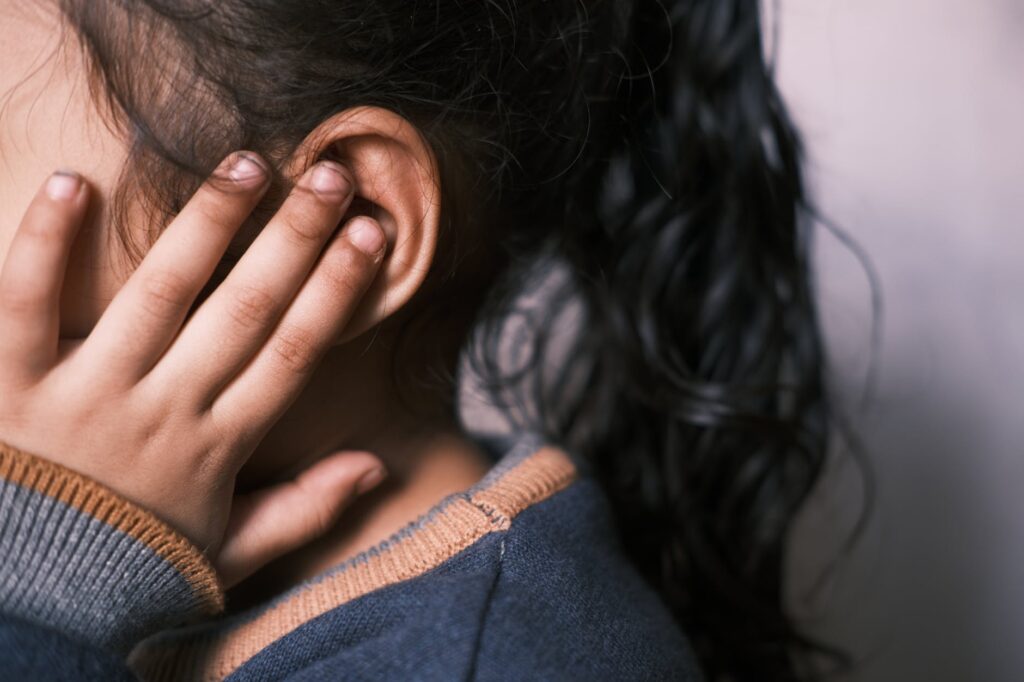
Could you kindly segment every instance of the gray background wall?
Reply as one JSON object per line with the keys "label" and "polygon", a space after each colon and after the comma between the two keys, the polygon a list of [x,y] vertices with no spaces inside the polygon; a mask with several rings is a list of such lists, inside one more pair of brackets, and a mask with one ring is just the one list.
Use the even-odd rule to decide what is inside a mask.
{"label": "gray background wall", "polygon": [[855,407],[868,361],[870,306],[865,277],[853,258],[833,239],[821,237],[818,260],[827,333],[841,389],[876,471],[877,495],[873,520],[862,540],[817,593],[808,590],[854,516],[861,489],[850,465],[837,468],[803,519],[794,563],[792,597],[812,629],[854,650],[859,663],[856,681],[1024,680],[1024,242],[1024,0],[780,0],[779,79],[807,139],[812,180],[822,209],[868,251],[882,279],[885,313],[876,397],[866,410]]}

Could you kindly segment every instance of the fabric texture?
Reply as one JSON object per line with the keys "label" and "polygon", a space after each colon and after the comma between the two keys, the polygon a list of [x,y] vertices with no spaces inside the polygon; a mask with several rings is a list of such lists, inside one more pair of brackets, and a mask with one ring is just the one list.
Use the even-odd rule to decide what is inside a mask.
{"label": "fabric texture", "polygon": [[212,567],[196,546],[151,514],[85,476],[0,443],[0,613],[49,626],[100,647],[125,655],[141,639],[155,632],[223,609],[223,595]]}
{"label": "fabric texture", "polygon": [[[47,499],[3,493],[0,501],[0,545],[48,547],[30,551],[33,569],[19,572],[0,611],[0,667],[55,679],[93,678],[161,680],[225,679],[236,680],[345,680],[701,679],[688,644],[659,600],[629,564],[617,543],[609,506],[597,483],[579,472],[570,455],[527,436],[499,446],[506,453],[479,485],[448,499],[381,544],[249,611],[190,624],[175,623],[154,634],[151,623],[190,613],[197,608],[196,576],[162,574],[175,564],[122,539],[133,537],[94,517],[84,519],[99,526],[85,530],[81,507],[70,507],[72,521],[55,523],[42,510]],[[97,608],[102,596],[112,594],[106,576],[135,572],[154,581],[131,586],[152,609]],[[83,596],[94,628],[109,628],[105,634],[85,633],[70,603],[55,598],[43,606],[9,608],[19,594],[66,593],[72,590]],[[70,577],[64,552],[79,545],[91,548],[80,561],[82,577]],[[124,658],[125,641],[142,633],[147,637]],[[12,535],[7,519],[25,517]],[[110,547],[125,543],[122,560]],[[70,538],[100,537],[83,545]],[[43,662],[31,668],[34,648]],[[7,584],[10,572],[0,574],[0,584]],[[106,568],[90,570],[91,561]]]}

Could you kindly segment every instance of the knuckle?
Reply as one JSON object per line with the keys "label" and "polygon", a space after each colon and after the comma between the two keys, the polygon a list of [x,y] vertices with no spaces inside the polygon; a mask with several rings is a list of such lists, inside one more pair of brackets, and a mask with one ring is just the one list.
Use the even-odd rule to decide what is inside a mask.
{"label": "knuckle", "polygon": [[230,314],[235,323],[246,328],[258,328],[268,323],[274,314],[277,307],[276,299],[264,290],[252,287],[239,287],[233,291],[231,297]]}
{"label": "knuckle", "polygon": [[315,366],[320,353],[319,345],[312,333],[293,327],[281,328],[273,339],[271,347],[277,362],[288,371],[295,374],[304,375],[310,372]]}
{"label": "knuckle", "polygon": [[209,179],[200,189],[189,204],[188,210],[196,216],[195,224],[205,230],[217,230],[231,234],[237,232],[244,219],[243,215],[249,211],[254,200],[254,195],[259,187],[253,188],[239,187],[225,179]]}
{"label": "knuckle", "polygon": [[332,249],[325,257],[323,265],[323,275],[332,290],[338,290],[350,296],[360,296],[368,285],[373,268],[373,264],[369,257],[353,247],[346,245],[344,247]]}
{"label": "knuckle", "polygon": [[33,312],[44,304],[44,298],[30,288],[14,285],[0,287],[0,309],[12,316],[19,316]]}
{"label": "knuckle", "polygon": [[236,410],[230,407],[226,408],[215,402],[204,415],[205,422],[208,426],[209,432],[213,435],[212,442],[223,444],[229,444],[237,450],[245,452],[252,452],[262,437],[266,427],[257,420],[253,420],[249,414],[241,414]]}
{"label": "knuckle", "polygon": [[228,219],[228,215],[224,210],[224,202],[227,198],[222,190],[209,188],[208,193],[195,205],[195,211],[198,217],[197,223],[205,230],[211,229],[232,232],[237,228],[237,224]]}
{"label": "knuckle", "polygon": [[332,507],[322,501],[312,502],[313,507],[311,511],[311,515],[309,531],[310,536],[314,538],[323,536],[334,526],[335,518]]}
{"label": "knuckle", "polygon": [[143,277],[140,284],[144,309],[151,315],[162,319],[173,316],[189,305],[192,297],[192,289],[184,278],[174,273],[167,271],[157,271]]}
{"label": "knuckle", "polygon": [[301,247],[307,247],[311,245],[319,245],[326,236],[327,229],[323,221],[317,219],[317,212],[309,211],[299,215],[292,215],[286,214],[281,217],[281,227],[283,232],[291,242]]}
{"label": "knuckle", "polygon": [[20,228],[22,235],[35,242],[48,247],[57,245],[64,240],[68,232],[67,227],[63,218],[50,212],[45,219],[27,221]]}
{"label": "knuckle", "polygon": [[338,518],[341,508],[341,504],[324,498],[323,494],[314,490],[310,490],[300,484],[299,488],[308,502],[307,513],[304,530],[306,538],[313,539],[324,535],[333,528]]}
{"label": "knuckle", "polygon": [[191,478],[196,481],[215,481],[222,478],[230,460],[229,453],[222,448],[216,447],[210,447],[205,452],[205,456],[198,458],[189,464],[195,470]]}

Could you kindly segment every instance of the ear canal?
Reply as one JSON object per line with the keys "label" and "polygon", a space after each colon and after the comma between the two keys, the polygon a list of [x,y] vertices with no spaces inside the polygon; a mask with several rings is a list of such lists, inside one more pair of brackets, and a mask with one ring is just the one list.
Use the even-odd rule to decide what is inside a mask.
{"label": "ear canal", "polygon": [[310,133],[297,150],[289,170],[296,176],[318,160],[331,160],[346,166],[353,174],[356,186],[355,197],[343,220],[360,215],[370,216],[382,226],[389,243],[387,255],[375,280],[338,342],[345,342],[372,328],[405,306],[421,288],[433,262],[440,223],[439,191],[440,181],[436,159],[427,141],[411,123],[396,113],[379,107],[357,107],[331,116]]}
{"label": "ear canal", "polygon": [[[342,219],[340,225],[354,217],[362,215],[369,216],[380,222],[383,214],[381,207],[358,193],[358,188],[357,193],[353,198],[349,207]],[[330,144],[314,159],[313,164],[326,160],[341,164],[351,169],[353,165],[348,162],[344,155],[335,144]]]}
{"label": "ear canal", "polygon": [[383,225],[386,221],[385,211],[380,206],[369,200],[357,194],[352,200],[350,205],[342,220],[343,223],[356,216],[367,216],[372,218]]}

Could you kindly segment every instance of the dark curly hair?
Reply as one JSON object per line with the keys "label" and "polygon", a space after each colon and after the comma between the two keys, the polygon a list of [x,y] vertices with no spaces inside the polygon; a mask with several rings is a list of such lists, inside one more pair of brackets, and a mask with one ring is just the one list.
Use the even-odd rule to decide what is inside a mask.
{"label": "dark curly hair", "polygon": [[[793,520],[823,470],[831,418],[824,385],[822,347],[808,264],[808,214],[802,180],[800,146],[764,54],[759,2],[753,0],[171,0],[61,0],[61,9],[89,57],[98,96],[133,142],[118,198],[144,197],[153,210],[173,215],[219,159],[232,149],[250,148],[279,164],[322,119],[356,105],[376,105],[396,111],[415,125],[438,156],[443,196],[442,246],[413,321],[445,316],[457,330],[424,368],[451,405],[456,357],[477,340],[482,351],[469,354],[521,428],[533,429],[590,462],[616,509],[624,545],[647,580],[657,588],[694,644],[709,680],[786,680],[810,678],[804,655],[818,650],[789,617],[783,599],[783,562]],[[506,319],[526,281],[537,281],[538,264],[561,263],[567,276],[547,282],[524,363],[511,369],[499,358]],[[574,311],[578,333],[559,340],[553,332],[565,311]],[[283,191],[270,193],[256,221],[270,216]]]}

